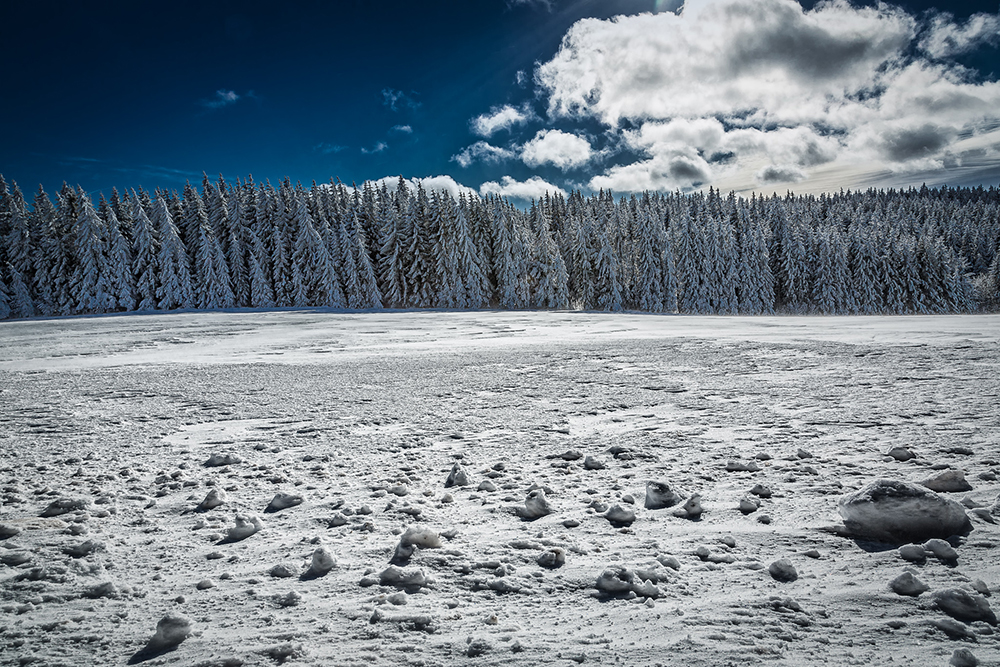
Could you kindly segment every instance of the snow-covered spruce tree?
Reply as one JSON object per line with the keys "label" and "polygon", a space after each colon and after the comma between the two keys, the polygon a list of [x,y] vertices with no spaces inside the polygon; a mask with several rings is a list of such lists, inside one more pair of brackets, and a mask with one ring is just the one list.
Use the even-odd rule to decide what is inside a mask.
{"label": "snow-covered spruce tree", "polygon": [[404,269],[402,263],[404,249],[401,218],[396,208],[391,201],[386,201],[388,195],[383,195],[381,202],[381,231],[380,252],[378,258],[378,268],[380,280],[385,299],[386,306],[390,308],[403,308],[406,302]]}
{"label": "snow-covered spruce tree", "polygon": [[662,248],[665,241],[665,236],[661,221],[649,207],[644,207],[642,211],[637,211],[633,243],[633,275],[632,279],[633,289],[631,301],[633,307],[646,312],[662,312],[664,308],[664,273]]}
{"label": "snow-covered spruce tree", "polygon": [[98,212],[104,224],[106,235],[105,257],[107,262],[106,279],[110,297],[109,308],[113,310],[130,311],[135,309],[135,284],[132,272],[132,253],[127,240],[122,231],[120,222],[114,209],[102,196],[100,199]]}
{"label": "snow-covered spruce tree", "polygon": [[596,230],[596,245],[597,253],[594,264],[596,281],[595,294],[598,309],[610,312],[619,312],[623,310],[621,285],[618,274],[618,264],[610,238],[606,229],[599,227]]}
{"label": "snow-covered spruce tree", "polygon": [[40,185],[33,201],[33,208],[29,215],[33,241],[32,263],[34,268],[31,287],[35,302],[36,309],[41,315],[50,316],[57,313],[57,301],[55,295],[55,280],[52,276],[55,269],[53,249],[56,241],[51,237],[51,230],[55,224],[56,209],[43,189]]}
{"label": "snow-covered spruce tree", "polygon": [[432,192],[428,199],[428,228],[430,244],[430,264],[434,277],[433,306],[439,308],[464,308],[464,298],[465,286],[463,277],[458,270],[456,235],[454,229],[454,211],[450,201],[450,196],[445,193]]}
{"label": "snow-covered spruce tree", "polygon": [[247,255],[248,261],[249,292],[248,299],[248,305],[254,308],[273,308],[275,304],[273,288],[271,284],[271,277],[266,265],[266,250],[263,242],[257,234],[255,225],[247,228],[248,244],[249,250]]}
{"label": "snow-covered spruce tree", "polygon": [[294,201],[295,207],[293,222],[295,233],[295,242],[291,265],[292,271],[293,305],[300,307],[310,306],[345,307],[344,295],[337,275],[337,271],[326,244],[316,229],[307,208],[306,193],[296,189]]}
{"label": "snow-covered spruce tree", "polygon": [[346,220],[347,215],[353,216],[353,212],[346,212],[338,218],[336,233],[341,254],[339,272],[343,282],[343,290],[347,307],[354,309],[362,308],[363,299],[357,261],[358,254],[357,241],[352,235]]}
{"label": "snow-covered spruce tree", "polygon": [[532,252],[529,269],[529,276],[531,295],[530,300],[532,307],[544,309],[567,309],[569,304],[568,287],[568,277],[565,264],[559,249],[551,235],[548,219],[541,209],[533,203],[529,219],[529,227],[534,237],[531,244]]}
{"label": "snow-covered spruce tree", "polygon": [[79,213],[73,231],[74,254],[75,258],[71,292],[74,303],[73,313],[104,313],[112,306],[112,302],[106,274],[107,260],[105,253],[105,232],[104,225],[87,194],[80,189],[79,194]]}
{"label": "snow-covered spruce tree", "polygon": [[410,199],[408,208],[405,214],[403,227],[404,239],[404,260],[407,307],[429,307],[433,305],[433,298],[436,288],[433,261],[431,254],[431,228],[433,223],[430,217],[428,196],[419,182],[415,194]]}
{"label": "snow-covered spruce tree", "polygon": [[203,309],[234,308],[234,298],[224,253],[206,211],[203,198],[199,196],[191,185],[186,185],[183,198],[186,227],[194,233],[194,241],[197,245],[195,253],[196,297],[197,308]]}
{"label": "snow-covered spruce tree", "polygon": [[134,281],[137,304],[136,309],[140,311],[156,310],[158,303],[158,264],[159,244],[153,225],[139,199],[134,193],[132,198],[133,244],[133,256],[131,269]]}
{"label": "snow-covered spruce tree", "polygon": [[479,309],[488,307],[489,301],[490,287],[483,267],[484,263],[474,238],[472,226],[468,217],[469,208],[464,193],[460,193],[459,201],[455,211],[454,229],[457,246],[457,272],[464,277],[465,289],[464,296],[465,308]]}
{"label": "snow-covered spruce tree", "polygon": [[526,280],[527,268],[522,243],[522,235],[516,225],[513,212],[507,203],[500,198],[495,198],[493,217],[493,248],[492,253],[495,262],[494,271],[497,281],[497,300],[500,308],[512,310],[525,309],[528,305],[527,287]]}
{"label": "snow-covered spruce tree", "polygon": [[51,242],[45,250],[49,255],[50,270],[49,275],[51,282],[53,314],[66,315],[74,314],[76,303],[72,289],[72,278],[76,271],[76,258],[74,244],[74,230],[80,210],[79,197],[76,191],[64,183],[57,196],[58,204],[48,235]]}
{"label": "snow-covered spruce tree", "polygon": [[382,296],[378,283],[375,267],[372,262],[371,254],[367,246],[367,237],[362,224],[354,214],[348,232],[354,235],[355,263],[357,268],[359,285],[359,308],[379,310],[383,308]]}
{"label": "snow-covered spruce tree", "polygon": [[209,218],[222,246],[229,275],[234,304],[239,307],[249,305],[250,299],[250,285],[248,261],[247,232],[252,225],[253,218],[246,199],[246,192],[237,181],[234,187],[224,190],[224,185],[216,184],[211,185],[212,192],[209,198]]}
{"label": "snow-covered spruce tree", "polygon": [[6,282],[3,270],[0,270],[0,320],[6,319],[11,317],[10,299],[9,292]]}
{"label": "snow-covered spruce tree", "polygon": [[740,313],[757,315],[774,313],[774,282],[768,250],[767,238],[762,221],[755,219],[749,211],[742,209],[740,215],[741,232],[739,236],[739,278],[738,303]]}
{"label": "snow-covered spruce tree", "polygon": [[197,304],[191,273],[187,249],[181,239],[168,207],[167,197],[161,192],[157,192],[153,204],[153,213],[151,220],[159,241],[159,254],[156,262],[159,273],[157,280],[157,310],[169,310],[179,308],[195,308]]}
{"label": "snow-covered spruce tree", "polygon": [[36,310],[30,287],[33,283],[37,250],[37,239],[33,238],[33,231],[31,227],[31,218],[22,194],[16,183],[13,183],[9,195],[3,198],[9,200],[4,204],[6,221],[6,234],[0,238],[0,257],[5,257],[10,269],[11,308],[15,317],[32,317]]}

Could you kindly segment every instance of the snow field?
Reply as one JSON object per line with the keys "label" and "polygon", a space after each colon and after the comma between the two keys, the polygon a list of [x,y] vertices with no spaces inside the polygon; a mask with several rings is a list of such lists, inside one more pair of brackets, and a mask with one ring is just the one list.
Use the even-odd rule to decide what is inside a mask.
{"label": "snow field", "polygon": [[[1000,412],[997,408],[1000,321],[995,315],[952,318],[709,318],[567,313],[416,313],[344,314],[304,311],[94,318],[0,323],[0,420],[0,664],[18,664],[29,656],[48,664],[366,664],[774,664],[975,664],[1000,660],[992,593],[999,585]],[[939,493],[967,508],[972,531],[957,538],[885,544],[846,534],[838,503],[878,478],[922,482],[948,470],[962,471],[972,490]],[[649,481],[683,495],[680,503],[646,502]],[[703,512],[676,516],[696,493]],[[457,463],[466,478],[445,486]],[[903,447],[915,457],[888,454]]]}

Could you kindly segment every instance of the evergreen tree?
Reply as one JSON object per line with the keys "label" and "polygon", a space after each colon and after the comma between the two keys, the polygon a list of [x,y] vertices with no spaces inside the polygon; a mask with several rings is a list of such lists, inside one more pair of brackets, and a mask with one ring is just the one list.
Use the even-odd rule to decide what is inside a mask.
{"label": "evergreen tree", "polygon": [[597,306],[600,310],[614,312],[623,311],[621,285],[618,274],[618,262],[610,239],[606,230],[599,228],[596,233],[597,255],[595,259],[596,294]]}
{"label": "evergreen tree", "polygon": [[81,190],[79,194],[80,212],[73,230],[74,249],[76,259],[71,291],[75,303],[74,313],[104,313],[113,305],[106,275],[107,260],[105,253],[105,231],[104,226],[89,197]]}
{"label": "evergreen tree", "polygon": [[197,304],[187,250],[174,223],[166,197],[158,191],[153,207],[153,214],[151,221],[159,240],[159,253],[156,264],[159,271],[157,282],[157,309],[168,310],[179,308],[195,308]]}
{"label": "evergreen tree", "polygon": [[0,321],[11,317],[10,297],[8,288],[2,271],[0,271]]}
{"label": "evergreen tree", "polygon": [[187,222],[186,227],[194,236],[192,237],[197,245],[195,252],[196,298],[197,308],[203,309],[234,308],[234,298],[224,253],[206,211],[203,198],[188,184],[184,193],[184,214]]}
{"label": "evergreen tree", "polygon": [[157,294],[158,288],[157,277],[159,273],[157,262],[159,250],[159,245],[153,225],[149,218],[138,197],[133,197],[132,211],[134,248],[132,264],[132,272],[138,304],[135,308],[140,311],[148,311],[157,309],[158,299]]}
{"label": "evergreen tree", "polygon": [[106,280],[110,298],[108,307],[112,310],[132,311],[135,306],[135,285],[132,273],[132,258],[128,242],[122,232],[120,223],[114,209],[101,197],[99,210],[106,232],[106,246],[104,250],[106,261]]}

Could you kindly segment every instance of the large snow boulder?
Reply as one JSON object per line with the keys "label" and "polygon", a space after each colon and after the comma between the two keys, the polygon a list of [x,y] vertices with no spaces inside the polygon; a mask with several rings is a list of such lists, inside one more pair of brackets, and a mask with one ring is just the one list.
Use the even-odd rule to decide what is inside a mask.
{"label": "large snow boulder", "polygon": [[921,541],[936,537],[945,537],[966,532],[972,527],[964,508],[959,503],[941,496],[925,487],[901,481],[881,479],[873,482],[861,489],[845,496],[839,502],[839,511],[848,530],[854,535],[893,542]]}

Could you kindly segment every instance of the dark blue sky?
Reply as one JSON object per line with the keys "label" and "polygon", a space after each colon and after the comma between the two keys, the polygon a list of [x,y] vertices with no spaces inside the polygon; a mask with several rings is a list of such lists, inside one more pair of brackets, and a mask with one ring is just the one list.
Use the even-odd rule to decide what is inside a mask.
{"label": "dark blue sky", "polygon": [[[632,30],[659,34],[696,25],[694,7],[679,16],[688,23],[618,27],[606,38],[580,38],[577,55],[552,70],[546,81],[535,80],[536,67],[556,58],[562,39],[577,20],[676,10],[680,0],[490,0],[434,2],[203,2],[7,2],[0,56],[6,65],[0,114],[0,173],[30,192],[40,183],[51,192],[64,180],[90,191],[139,186],[176,188],[202,174],[321,182],[335,176],[349,182],[401,174],[411,178],[447,175],[462,185],[516,195],[526,182],[556,187],[672,188],[741,182],[739,174],[756,169],[758,185],[782,178],[805,184],[856,172],[823,172],[846,163],[857,123],[827,131],[826,119],[787,113],[787,101],[760,98],[755,108],[784,104],[780,113],[741,128],[727,109],[636,107],[613,113],[600,105],[631,94],[613,85],[619,73],[612,63],[587,64],[587,54],[609,43],[640,71],[662,68],[668,75],[661,86],[682,94],[691,83],[669,53],[627,52],[641,41]],[[989,179],[991,140],[960,146],[955,142],[990,133],[1000,121],[998,112],[921,123],[882,112],[862,128],[885,140],[887,182],[970,164],[974,157],[985,164],[972,178]],[[959,35],[973,36],[974,47],[937,51],[933,63],[965,67],[966,81],[988,107],[995,91],[981,87],[996,80],[996,27],[988,22],[977,34],[964,19],[977,12],[997,14],[997,2],[948,3]],[[801,52],[832,48],[824,34],[837,32],[838,15],[814,24],[808,13],[797,18],[785,12],[791,0],[770,0],[776,14],[761,13],[760,32],[774,18],[766,53],[792,43],[780,73],[762,70],[754,76],[770,85],[799,65]],[[677,118],[715,121],[723,129],[722,142],[699,135],[681,147],[673,125],[668,139],[637,140],[640,130],[654,134]],[[593,93],[570,113],[551,108],[552,95],[572,95],[573,77],[597,76]],[[923,12],[934,3],[910,2],[904,8],[919,24],[898,56],[905,59],[931,24]],[[519,118],[477,136],[469,122],[508,106]],[[841,143],[817,160],[787,142],[822,143],[833,136]],[[767,133],[767,140],[746,153],[747,128]],[[455,157],[479,141],[497,153],[472,152],[464,162]],[[810,135],[775,135],[775,129],[810,128]],[[850,100],[859,96],[857,84],[840,80]],[[885,66],[876,58],[843,67]],[[719,18],[708,14],[697,21],[702,28]],[[732,81],[729,69],[719,80]]]}

